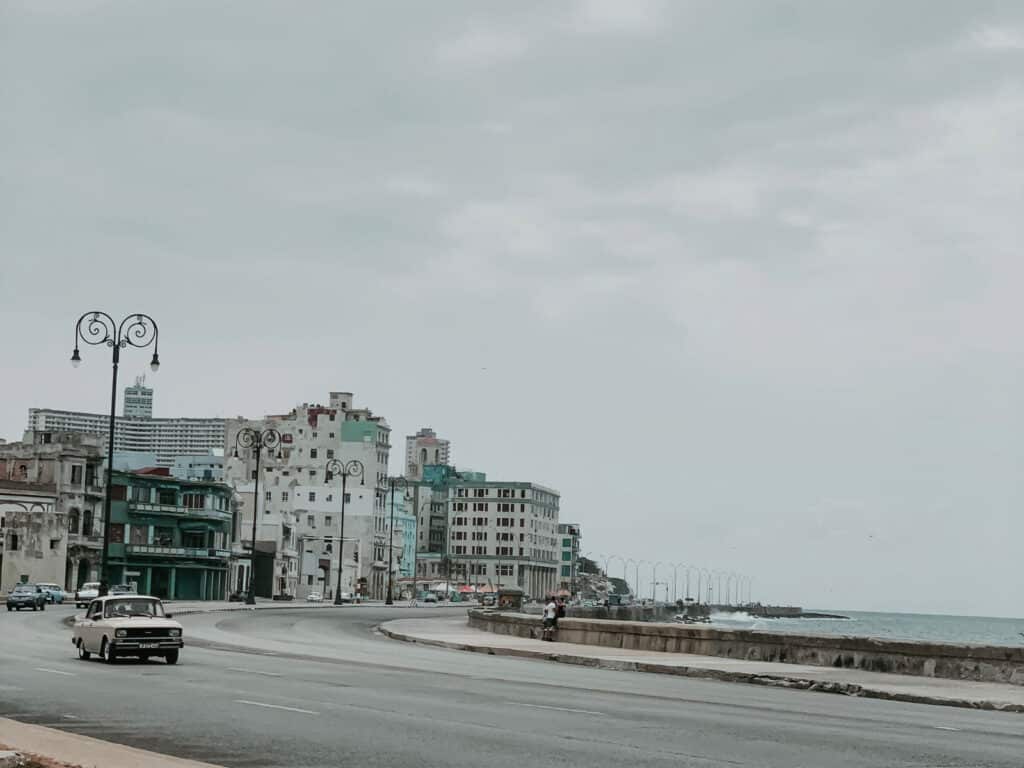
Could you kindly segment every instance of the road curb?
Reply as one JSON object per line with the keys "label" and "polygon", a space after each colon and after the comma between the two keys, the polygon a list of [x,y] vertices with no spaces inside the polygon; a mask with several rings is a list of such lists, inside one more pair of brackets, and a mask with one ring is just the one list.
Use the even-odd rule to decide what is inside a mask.
{"label": "road curb", "polygon": [[1018,713],[1024,713],[1024,705],[983,700],[957,699],[888,691],[850,683],[785,676],[764,675],[704,668],[597,658],[564,653],[557,653],[447,641],[419,637],[395,631],[382,624],[379,631],[390,639],[423,645],[490,655],[518,657],[618,671],[653,673],[810,691],[838,694],[857,697],[972,709]]}

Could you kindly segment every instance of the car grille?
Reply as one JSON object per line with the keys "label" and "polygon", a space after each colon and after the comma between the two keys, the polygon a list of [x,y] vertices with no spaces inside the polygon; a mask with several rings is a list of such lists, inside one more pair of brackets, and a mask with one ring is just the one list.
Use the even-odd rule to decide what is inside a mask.
{"label": "car grille", "polygon": [[163,628],[126,628],[126,638],[151,639],[164,639],[168,638],[168,630]]}

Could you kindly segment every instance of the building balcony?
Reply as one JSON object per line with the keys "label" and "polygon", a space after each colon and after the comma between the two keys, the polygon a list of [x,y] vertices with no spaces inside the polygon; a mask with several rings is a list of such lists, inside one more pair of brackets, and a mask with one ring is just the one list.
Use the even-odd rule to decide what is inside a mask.
{"label": "building balcony", "polygon": [[126,548],[127,555],[198,559],[228,559],[231,555],[230,550],[219,548],[172,547],[128,544]]}
{"label": "building balcony", "polygon": [[70,533],[68,536],[68,546],[93,547],[102,547],[103,536],[98,533],[91,535],[85,535],[77,533]]}
{"label": "building balcony", "polygon": [[213,520],[222,522],[231,520],[231,513],[226,511],[202,508],[191,508],[182,506],[158,504],[136,501],[128,501],[128,512],[137,514],[169,516],[183,518]]}

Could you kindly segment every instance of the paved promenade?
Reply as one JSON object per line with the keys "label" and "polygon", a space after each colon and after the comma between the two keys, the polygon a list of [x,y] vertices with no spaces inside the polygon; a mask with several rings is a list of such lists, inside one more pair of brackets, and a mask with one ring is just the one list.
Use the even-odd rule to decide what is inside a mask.
{"label": "paved promenade", "polygon": [[650,651],[616,649],[567,643],[549,642],[487,632],[467,626],[465,618],[400,619],[382,624],[381,631],[394,639],[448,648],[498,655],[525,657],[607,669],[646,672],[715,679],[913,702],[1024,713],[1024,686],[878,673],[866,671]]}

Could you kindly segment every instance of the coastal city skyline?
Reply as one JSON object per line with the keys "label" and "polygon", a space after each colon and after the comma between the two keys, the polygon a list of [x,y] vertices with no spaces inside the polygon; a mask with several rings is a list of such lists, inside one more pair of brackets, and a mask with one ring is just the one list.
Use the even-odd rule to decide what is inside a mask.
{"label": "coastal city skyline", "polygon": [[[374,4],[288,16],[288,39],[279,39],[280,16],[262,6],[240,28],[234,15],[182,2],[157,25],[115,3],[87,3],[88,14],[37,3],[9,3],[0,14],[0,79],[14,118],[0,125],[1,300],[6,327],[0,433],[19,440],[29,406],[105,413],[109,404],[109,359],[91,349],[77,371],[67,365],[74,320],[89,309],[148,313],[160,322],[162,369],[151,377],[159,416],[256,416],[342,386],[364,394],[402,435],[429,424],[455,441],[458,464],[550,484],[564,494],[566,518],[586,525],[586,548],[655,560],[696,561],[756,575],[764,597],[811,607],[1005,615],[1023,613],[1015,544],[1024,535],[1020,337],[1021,123],[1020,8],[954,3],[779,7],[581,2],[516,7],[496,16],[470,2],[447,14],[412,3],[399,14]],[[124,354],[124,382],[145,371],[148,358]],[[182,57],[170,40],[192,40],[198,18],[205,33]]]}

